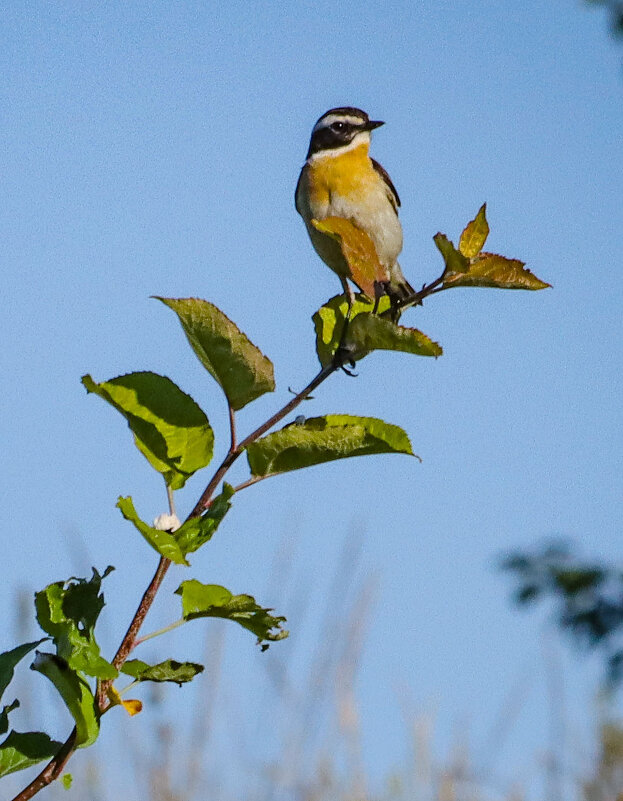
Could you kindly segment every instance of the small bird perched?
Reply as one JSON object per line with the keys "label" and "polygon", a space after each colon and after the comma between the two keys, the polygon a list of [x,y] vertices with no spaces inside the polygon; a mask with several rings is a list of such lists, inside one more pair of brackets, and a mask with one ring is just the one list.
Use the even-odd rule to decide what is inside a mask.
{"label": "small bird perched", "polygon": [[371,131],[384,124],[380,121],[370,120],[368,114],[354,107],[340,107],[329,110],[319,118],[313,129],[305,163],[300,174],[295,195],[296,208],[304,221],[313,246],[320,257],[339,277],[352,305],[353,296],[347,278],[357,283],[343,254],[339,243],[332,237],[316,228],[314,223],[333,218],[343,218],[369,236],[375,248],[381,272],[374,278],[374,292],[376,301],[384,293],[388,294],[394,308],[415,291],[404,277],[397,259],[403,244],[402,228],[398,216],[399,196],[390,178],[382,166],[369,156]]}

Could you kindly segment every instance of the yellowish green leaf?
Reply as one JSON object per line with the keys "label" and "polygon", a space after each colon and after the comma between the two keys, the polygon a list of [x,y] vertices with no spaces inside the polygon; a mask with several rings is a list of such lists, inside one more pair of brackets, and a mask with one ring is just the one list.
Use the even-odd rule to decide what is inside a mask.
{"label": "yellowish green leaf", "polygon": [[210,462],[212,457],[214,438],[207,417],[195,401],[168,378],[148,371],[127,374],[98,384],[87,374],[81,379],[87,391],[96,394],[108,402],[125,417],[134,435],[135,443],[154,469],[163,474],[168,485],[175,489],[183,487],[187,478]]}
{"label": "yellowish green leaf", "polygon": [[386,350],[399,351],[416,355],[438,357],[443,353],[441,346],[419,330],[398,325],[388,318],[369,313],[360,314],[350,323],[346,340],[347,346],[352,346],[352,358],[357,360],[374,350]]}
{"label": "yellowish green leaf", "polygon": [[475,257],[482,249],[485,243],[489,233],[489,227],[486,218],[486,203],[481,206],[477,215],[465,228],[461,235],[459,243],[459,250],[467,259]]}
{"label": "yellowish green leaf", "polygon": [[155,550],[162,556],[178,564],[189,565],[175,535],[171,532],[158,529],[152,527],[139,518],[133,504],[132,497],[119,497],[117,505],[125,519],[132,523],[148,543]]}
{"label": "yellowish green leaf", "polygon": [[57,650],[57,655],[64,660],[71,669],[103,680],[116,678],[119,672],[100,653],[100,649],[95,637],[95,626],[100,613],[104,605],[104,598],[101,588],[102,581],[114,568],[108,567],[101,576],[94,567],[90,579],[72,577],[68,580],[54,582],[35,594],[35,604],[37,620],[42,629],[52,637]]}
{"label": "yellowish green leaf", "polygon": [[231,506],[231,499],[235,493],[232,486],[225,482],[221,494],[214,498],[208,509],[203,515],[187,520],[175,533],[175,538],[183,554],[194,552],[211,539],[226,514]]}
{"label": "yellowish green leaf", "polygon": [[134,716],[142,711],[143,706],[141,701],[136,699],[123,699],[122,697],[115,687],[109,686],[107,689],[107,696],[112,706],[120,705],[127,711],[130,716]]}
{"label": "yellowish green leaf", "polygon": [[433,238],[437,247],[443,256],[446,267],[445,271],[445,275],[458,274],[465,272],[469,269],[469,261],[461,252],[456,249],[451,241],[447,238],[445,234],[437,233]]}
{"label": "yellowish green leaf", "polygon": [[451,287],[458,286],[483,287],[507,289],[539,290],[552,286],[538,278],[519,260],[507,258],[496,254],[482,253],[472,259],[468,269],[465,273],[457,275],[447,275],[444,279],[444,285]]}
{"label": "yellowish green leaf", "polygon": [[[320,308],[312,317],[314,323],[316,335],[316,351],[322,367],[330,364],[341,340],[348,311],[348,298],[344,295],[339,295],[332,298]],[[372,312],[375,303],[364,295],[357,295],[353,304],[350,317],[351,323],[359,314]],[[386,296],[382,296],[379,303],[378,313],[386,312],[390,307],[390,299]]]}

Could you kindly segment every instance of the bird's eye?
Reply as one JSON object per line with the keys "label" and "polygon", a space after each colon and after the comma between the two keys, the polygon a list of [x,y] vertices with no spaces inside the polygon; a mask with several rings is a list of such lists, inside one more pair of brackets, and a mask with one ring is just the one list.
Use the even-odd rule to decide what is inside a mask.
{"label": "bird's eye", "polygon": [[346,128],[346,124],[343,122],[338,121],[331,124],[331,129],[336,132],[343,132]]}

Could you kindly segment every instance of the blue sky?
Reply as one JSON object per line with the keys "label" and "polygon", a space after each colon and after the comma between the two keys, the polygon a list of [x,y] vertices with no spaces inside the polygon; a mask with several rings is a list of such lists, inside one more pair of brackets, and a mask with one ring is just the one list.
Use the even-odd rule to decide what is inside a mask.
{"label": "blue sky", "polygon": [[[379,585],[359,669],[358,691],[366,766],[379,781],[405,744],[399,688],[408,688],[414,709],[435,709],[442,751],[458,727],[468,728],[474,751],[484,748],[509,689],[527,670],[532,685],[496,769],[499,786],[525,781],[539,798],[548,719],[540,617],[518,614],[508,603],[508,582],[494,570],[498,554],[555,534],[575,538],[589,555],[619,561],[622,514],[622,292],[621,288],[623,51],[608,35],[605,13],[582,3],[342,3],[319,3],[12,3],[1,12],[0,45],[2,124],[0,133],[3,335],[4,537],[9,548],[0,595],[6,607],[19,586],[33,591],[54,580],[114,563],[103,647],[113,650],[155,565],[152,554],[113,508],[118,494],[131,494],[146,520],[165,510],[163,484],[134,449],[122,419],[79,385],[85,371],[100,381],[131,370],[150,369],[170,376],[207,410],[221,449],[227,448],[226,414],[218,389],[188,349],[173,315],[149,295],[200,296],[220,305],[275,362],[278,391],[239,414],[241,432],[261,421],[316,372],[311,315],[340,285],[316,257],[292,203],[313,122],[332,105],[356,105],[388,123],[374,135],[373,154],[388,170],[402,198],[403,270],[414,286],[439,275],[441,262],[431,237],[440,229],[454,239],[486,199],[491,232],[488,249],[521,259],[554,289],[536,293],[457,289],[434,297],[404,319],[444,345],[439,361],[376,353],[361,363],[357,380],[337,375],[304,408],[307,415],[335,412],[375,415],[405,427],[423,463],[394,456],[351,460],[275,479],[242,493],[217,538],[195,558],[191,576],[253,594],[288,617],[292,636],[261,658],[278,660],[277,648],[304,656],[311,627],[297,617],[296,587],[321,601],[346,538],[361,538],[360,573],[376,575]],[[588,737],[598,665],[591,660],[575,661],[554,638],[564,668],[569,739]],[[232,677],[247,687],[251,706],[261,670],[251,639],[235,632],[228,641]],[[272,559],[285,540],[293,545],[291,572],[268,581]],[[177,658],[200,657],[199,630],[170,642]],[[206,480],[199,474],[177,495],[180,513],[189,511]],[[146,625],[151,630],[173,613],[167,601]],[[164,588],[170,593],[185,576],[179,571]],[[154,655],[169,656],[168,642]]]}

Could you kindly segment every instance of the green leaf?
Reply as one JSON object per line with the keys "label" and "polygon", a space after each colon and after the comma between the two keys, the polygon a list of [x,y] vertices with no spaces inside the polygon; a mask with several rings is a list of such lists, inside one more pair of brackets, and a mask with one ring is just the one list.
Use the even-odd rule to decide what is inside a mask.
{"label": "green leaf", "polygon": [[78,673],[70,668],[65,660],[53,654],[36,652],[36,657],[31,669],[39,672],[51,681],[61,696],[74,720],[76,728],[76,746],[81,747],[86,747],[92,744],[97,739],[99,732],[99,724],[95,709],[95,701],[89,685]]}
{"label": "green leaf", "polygon": [[248,462],[253,476],[266,476],[311,466],[338,459],[371,454],[390,453],[400,453],[414,455],[407,435],[403,429],[375,418],[346,415],[327,415],[322,417],[310,418],[301,423],[293,423],[249,445],[247,449]]}
{"label": "green leaf", "polygon": [[437,233],[433,238],[437,247],[443,256],[446,267],[444,275],[460,274],[466,272],[469,268],[469,260],[461,252],[456,249],[451,241],[447,238],[445,234]]}
{"label": "green leaf", "polygon": [[120,671],[134,678],[138,681],[167,682],[177,683],[179,685],[190,681],[205,669],[201,664],[190,662],[180,662],[170,659],[152,666],[140,660],[128,660]]}
{"label": "green leaf", "polygon": [[348,300],[344,294],[332,298],[313,315],[316,335],[316,351],[322,367],[331,363],[335,353],[340,344],[346,349],[353,360],[357,361],[375,350],[389,350],[405,352],[417,355],[438,357],[443,351],[439,345],[417,329],[397,325],[391,318],[390,299],[384,295],[380,300],[377,312],[373,314],[374,304],[361,295],[357,296],[352,308],[347,335],[342,343],[342,338],[346,317],[348,313]]}
{"label": "green leaf", "polygon": [[441,346],[419,330],[397,325],[389,319],[376,314],[366,313],[357,315],[349,326],[346,339],[347,346],[351,345],[354,360],[358,360],[374,350],[386,350],[399,351],[422,356],[431,356],[436,358],[443,353]]}
{"label": "green leaf", "polygon": [[4,706],[0,712],[0,734],[4,734],[8,729],[9,724],[8,720],[8,716],[14,709],[19,708],[20,704],[19,700],[15,699],[11,704]]}
{"label": "green leaf", "polygon": [[208,510],[201,516],[187,520],[174,534],[179,548],[184,555],[197,550],[204,544],[211,539],[231,505],[230,499],[234,494],[234,488],[230,485],[224,482],[222,493],[212,501]]}
{"label": "green leaf", "polygon": [[15,667],[23,657],[40,644],[47,638],[43,638],[39,640],[18,646],[11,650],[0,654],[0,699],[13,677]]}
{"label": "green leaf", "polygon": [[20,733],[12,730],[8,736],[0,746],[0,777],[25,769],[42,761],[51,759],[62,748],[62,743],[52,740],[47,734],[40,732],[34,732]]}
{"label": "green leaf", "polygon": [[104,598],[100,591],[102,580],[114,569],[110,566],[101,576],[94,567],[92,579],[73,578],[53,583],[35,595],[35,603],[37,619],[41,628],[53,638],[59,657],[68,663],[69,667],[100,679],[115,679],[119,672],[106,660],[100,656],[100,650],[95,638],[94,631],[97,619],[104,605]]}
{"label": "green leaf", "polygon": [[155,550],[162,556],[178,564],[189,565],[185,558],[184,553],[179,544],[174,533],[157,529],[150,526],[139,518],[133,504],[132,497],[127,497],[119,497],[116,505],[120,510],[125,519],[131,522],[149,544]]}
{"label": "green leaf", "polygon": [[[348,300],[345,294],[333,297],[319,309],[312,317],[314,323],[316,335],[316,351],[320,362],[323,367],[330,364],[341,340],[348,311]],[[350,318],[351,324],[359,315],[372,312],[375,303],[362,295],[357,295],[353,304]],[[390,299],[384,295],[379,301],[378,314],[384,313],[390,309]]]}
{"label": "green leaf", "polygon": [[477,215],[474,220],[470,221],[462,233],[459,242],[459,252],[469,259],[476,256],[482,249],[485,243],[489,233],[489,227],[486,218],[486,203],[481,206]]}
{"label": "green leaf", "polygon": [[65,790],[69,790],[71,788],[73,780],[72,774],[68,773],[64,773],[62,777],[62,783]]}
{"label": "green leaf", "polygon": [[213,453],[214,438],[212,429],[205,414],[193,399],[168,378],[151,372],[135,372],[115,378],[105,382],[97,383],[88,375],[83,376],[82,382],[88,392],[97,394],[117,409],[126,419],[134,435],[135,444],[155,470],[163,474],[168,485],[175,489],[181,488],[193,473],[210,463]]}
{"label": "green leaf", "polygon": [[459,286],[470,287],[484,287],[506,289],[538,290],[550,287],[551,285],[542,281],[529,271],[521,261],[504,257],[496,254],[482,253],[472,259],[468,269],[462,274],[445,276],[444,285],[451,287]]}
{"label": "green leaf", "polygon": [[221,386],[231,407],[238,410],[262,395],[275,389],[273,364],[222,311],[207,301],[195,298],[179,299],[156,297],[174,311],[178,316],[189,343],[202,364]]}
{"label": "green leaf", "polygon": [[280,640],[288,636],[288,632],[281,629],[281,624],[286,621],[286,617],[279,617],[269,614],[272,610],[258,605],[251,595],[234,595],[224,587],[217,585],[205,585],[196,580],[183,581],[175,592],[182,597],[182,607],[184,620],[190,620],[206,617],[222,618],[236,622],[257,636],[259,645],[263,640],[274,641]]}

